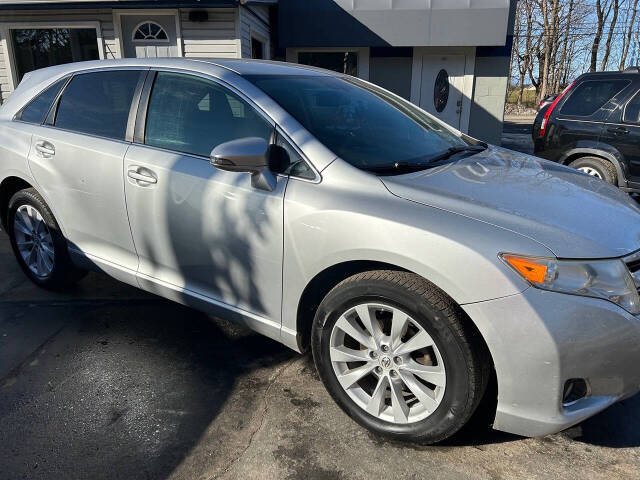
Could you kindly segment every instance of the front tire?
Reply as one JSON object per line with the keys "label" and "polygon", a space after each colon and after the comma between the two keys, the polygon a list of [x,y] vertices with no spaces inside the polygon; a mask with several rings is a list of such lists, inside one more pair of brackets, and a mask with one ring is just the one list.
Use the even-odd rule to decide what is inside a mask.
{"label": "front tire", "polygon": [[32,282],[44,288],[58,290],[66,288],[74,284],[87,273],[75,267],[70,258],[65,240],[54,217],[46,203],[34,188],[28,188],[20,191],[13,195],[9,203],[7,222],[7,228],[13,250],[19,264],[23,271]]}
{"label": "front tire", "polygon": [[428,444],[442,441],[457,432],[471,417],[483,396],[489,379],[490,369],[488,354],[475,329],[469,326],[462,310],[438,288],[415,274],[396,271],[371,271],[358,274],[346,279],[329,292],[317,310],[312,331],[312,347],[315,364],[328,391],[343,410],[358,423],[378,434],[397,440]]}

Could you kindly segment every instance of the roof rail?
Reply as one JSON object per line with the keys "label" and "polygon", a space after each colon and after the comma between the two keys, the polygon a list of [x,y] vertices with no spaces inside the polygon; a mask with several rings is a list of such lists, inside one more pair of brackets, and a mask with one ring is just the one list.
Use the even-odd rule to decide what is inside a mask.
{"label": "roof rail", "polygon": [[631,66],[624,69],[624,72],[631,73],[640,73],[640,67],[638,66]]}

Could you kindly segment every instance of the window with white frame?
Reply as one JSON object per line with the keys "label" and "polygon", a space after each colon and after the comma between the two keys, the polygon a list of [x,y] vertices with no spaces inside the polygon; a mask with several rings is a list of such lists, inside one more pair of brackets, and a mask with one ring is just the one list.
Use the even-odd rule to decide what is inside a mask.
{"label": "window with white frame", "polygon": [[33,70],[55,65],[73,62],[99,59],[98,35],[96,28],[43,28],[31,27],[10,29],[15,65],[16,81],[19,82],[25,74]]}
{"label": "window with white frame", "polygon": [[169,38],[164,28],[156,22],[150,21],[146,21],[140,23],[133,31],[133,41],[137,42],[146,41],[169,41]]}

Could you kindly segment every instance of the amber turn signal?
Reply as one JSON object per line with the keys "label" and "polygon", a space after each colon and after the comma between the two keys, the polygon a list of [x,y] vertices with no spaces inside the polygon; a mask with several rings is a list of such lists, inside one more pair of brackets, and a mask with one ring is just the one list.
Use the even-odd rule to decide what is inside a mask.
{"label": "amber turn signal", "polygon": [[505,261],[524,277],[532,283],[543,284],[547,273],[548,267],[546,263],[538,262],[534,259],[518,257],[508,255],[504,255],[503,257]]}

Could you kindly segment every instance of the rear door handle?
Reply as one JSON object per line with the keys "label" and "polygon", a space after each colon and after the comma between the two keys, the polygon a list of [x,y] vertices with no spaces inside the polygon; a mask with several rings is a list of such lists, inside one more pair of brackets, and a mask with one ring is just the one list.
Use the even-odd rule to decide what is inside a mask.
{"label": "rear door handle", "polygon": [[607,131],[614,134],[615,135],[621,135],[628,134],[629,132],[629,130],[623,127],[617,127],[615,128],[611,128],[607,129]]}
{"label": "rear door handle", "polygon": [[141,173],[137,169],[129,169],[127,173],[128,177],[136,181],[136,183],[157,184],[157,178],[151,174],[147,174]]}
{"label": "rear door handle", "polygon": [[35,145],[36,150],[42,157],[47,158],[51,157],[55,155],[55,149],[54,145],[46,141],[38,141]]}

